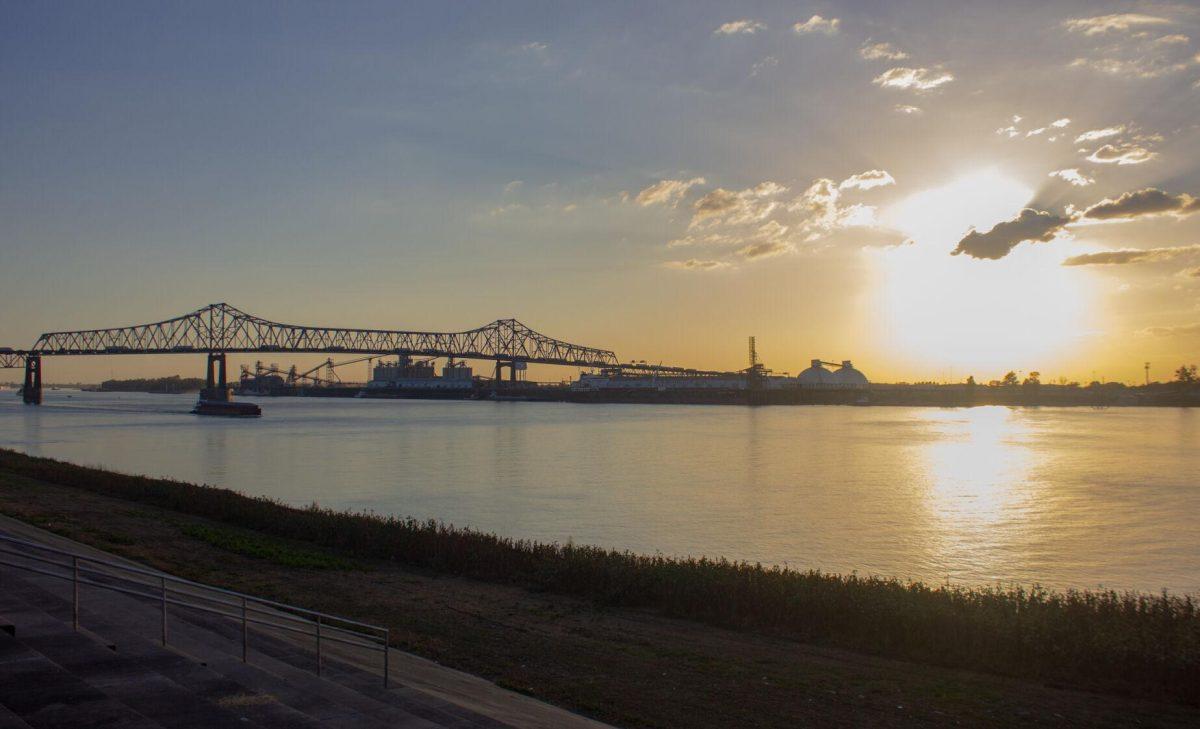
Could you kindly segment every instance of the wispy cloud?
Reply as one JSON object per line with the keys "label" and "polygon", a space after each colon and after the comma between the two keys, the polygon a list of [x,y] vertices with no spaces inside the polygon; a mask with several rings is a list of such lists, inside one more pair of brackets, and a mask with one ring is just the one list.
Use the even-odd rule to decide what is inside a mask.
{"label": "wispy cloud", "polygon": [[706,182],[702,176],[686,180],[664,179],[646,187],[639,192],[633,201],[644,207],[661,204],[675,206],[687,194],[690,189],[698,185],[702,185]]}
{"label": "wispy cloud", "polygon": [[1158,154],[1137,143],[1131,142],[1123,142],[1103,145],[1086,158],[1090,161],[1102,164],[1133,165],[1145,163],[1155,158]]}
{"label": "wispy cloud", "polygon": [[1080,143],[1102,139],[1118,135],[1126,131],[1125,124],[1087,131],[1082,133],[1075,138],[1075,143]]}
{"label": "wispy cloud", "polygon": [[752,65],[750,76],[756,76],[768,69],[778,66],[779,62],[778,58],[774,56],[768,56]]}
{"label": "wispy cloud", "polygon": [[666,262],[664,265],[669,268],[681,270],[704,272],[715,271],[730,268],[731,264],[727,262],[723,261],[707,259],[686,259],[688,260]]}
{"label": "wispy cloud", "polygon": [[1057,177],[1069,183],[1074,186],[1087,186],[1093,184],[1095,180],[1082,173],[1078,168],[1070,168],[1068,169],[1063,169],[1050,172],[1048,176],[1053,177]]}
{"label": "wispy cloud", "polygon": [[833,18],[827,19],[819,15],[814,14],[807,21],[794,23],[793,28],[794,32],[801,34],[808,34],[819,33],[827,35],[831,35],[835,34],[839,31],[841,22],[839,18]]}
{"label": "wispy cloud", "polygon": [[1118,265],[1142,262],[1152,262],[1163,261],[1200,254],[1200,245],[1190,245],[1188,246],[1164,247],[1144,249],[1120,249],[1072,256],[1063,261],[1062,265],[1067,266],[1102,265]]}
{"label": "wispy cloud", "polygon": [[859,53],[862,58],[866,60],[890,60],[895,61],[907,59],[909,54],[901,50],[890,43],[884,42],[872,43],[869,41],[860,48]]}
{"label": "wispy cloud", "polygon": [[1153,26],[1169,25],[1173,22],[1166,18],[1137,13],[1121,13],[1093,17],[1069,19],[1063,22],[1063,26],[1069,31],[1076,32],[1091,36],[1114,32],[1124,32],[1132,29]]}
{"label": "wispy cloud", "polygon": [[727,35],[752,34],[767,29],[767,25],[759,21],[748,19],[742,19],[733,21],[726,22],[713,31],[713,35]]}
{"label": "wispy cloud", "polygon": [[1200,323],[1173,326],[1160,326],[1150,327],[1142,330],[1138,333],[1154,336],[1166,337],[1195,335],[1200,334]]}
{"label": "wispy cloud", "polygon": [[948,71],[924,68],[897,67],[884,72],[874,79],[873,83],[885,88],[895,88],[908,90],[927,91],[935,89],[954,80],[954,75]]}
{"label": "wispy cloud", "polygon": [[913,105],[897,104],[892,108],[895,112],[907,115],[917,115],[922,113],[922,108]]}

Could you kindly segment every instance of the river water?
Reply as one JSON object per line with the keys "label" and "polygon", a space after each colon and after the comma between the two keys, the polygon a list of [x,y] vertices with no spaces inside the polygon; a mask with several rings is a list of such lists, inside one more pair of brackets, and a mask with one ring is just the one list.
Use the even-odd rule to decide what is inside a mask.
{"label": "river water", "polygon": [[1186,409],[789,407],[582,405],[559,403],[345,400],[290,398],[261,399],[264,417],[251,421],[188,415],[195,396],[86,393],[48,390],[43,407],[24,406],[11,392],[0,393],[0,447],[125,471],[218,485],[289,502],[437,519],[515,537],[594,544],[646,553],[718,556],[794,567],[969,584],[1040,584],[1050,587],[1110,588],[1200,594],[1200,411]]}

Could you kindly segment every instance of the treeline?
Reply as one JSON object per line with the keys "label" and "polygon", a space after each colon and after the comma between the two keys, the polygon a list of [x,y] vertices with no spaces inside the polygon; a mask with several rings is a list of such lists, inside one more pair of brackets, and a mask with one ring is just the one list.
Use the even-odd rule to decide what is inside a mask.
{"label": "treeline", "polygon": [[264,497],[251,498],[226,489],[106,472],[0,449],[0,471],[178,511],[284,538],[307,542],[353,557],[382,559],[439,573],[522,586],[534,590],[580,597],[605,606],[648,609],[668,616],[896,658],[1022,677],[1075,687],[1197,703],[1200,680],[1200,610],[1191,596],[1105,591],[1058,591],[1016,587],[969,588],[946,584],[932,585],[873,577],[831,574],[722,560],[649,556],[570,543],[550,544],[508,538],[435,522],[309,507],[297,509]]}
{"label": "treeline", "polygon": [[102,382],[99,387],[99,391],[112,392],[182,393],[197,392],[205,386],[205,380],[198,378],[182,378],[177,375],[167,377],[155,378],[118,380],[114,379]]}

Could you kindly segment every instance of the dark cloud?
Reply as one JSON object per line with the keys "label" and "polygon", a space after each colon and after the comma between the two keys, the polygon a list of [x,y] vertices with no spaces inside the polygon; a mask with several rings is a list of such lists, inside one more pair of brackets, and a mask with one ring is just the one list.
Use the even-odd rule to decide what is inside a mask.
{"label": "dark cloud", "polygon": [[1053,239],[1073,218],[1059,216],[1049,212],[1025,208],[1015,219],[999,223],[986,233],[973,230],[962,239],[952,253],[954,255],[965,254],[975,258],[996,260],[1004,257],[1016,246],[1022,242],[1047,242]]}
{"label": "dark cloud", "polygon": [[1175,258],[1200,253],[1200,245],[1183,246],[1142,249],[1124,249],[1077,255],[1066,259],[1062,265],[1067,266],[1098,265],[1112,265],[1169,260]]}
{"label": "dark cloud", "polygon": [[1114,200],[1106,199],[1086,209],[1083,214],[1086,218],[1099,220],[1118,219],[1129,219],[1143,216],[1158,215],[1170,213],[1184,215],[1200,211],[1200,200],[1186,194],[1173,195],[1154,188],[1147,188],[1137,191],[1124,193]]}

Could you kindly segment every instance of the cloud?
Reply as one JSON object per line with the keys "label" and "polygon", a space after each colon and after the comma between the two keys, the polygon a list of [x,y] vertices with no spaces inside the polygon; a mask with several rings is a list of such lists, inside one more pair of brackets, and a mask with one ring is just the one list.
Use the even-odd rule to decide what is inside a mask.
{"label": "cloud", "polygon": [[722,261],[714,260],[689,259],[682,261],[670,261],[665,264],[668,268],[683,270],[698,271],[702,272],[719,270],[731,267],[730,263]]}
{"label": "cloud", "polygon": [[1071,123],[1071,119],[1067,118],[1060,118],[1050,123],[1049,127],[1058,128],[1064,128]]}
{"label": "cloud", "polygon": [[866,60],[891,60],[895,61],[907,59],[910,55],[887,42],[871,43],[869,41],[860,48],[859,53],[862,58]]}
{"label": "cloud", "polygon": [[685,235],[667,242],[669,248],[700,246],[728,249],[729,254],[748,260],[764,258],[793,252],[801,245],[822,239],[836,231],[849,228],[877,226],[876,207],[860,204],[841,204],[842,190],[863,190],[896,183],[889,173],[882,170],[870,170],[849,177],[839,183],[827,178],[816,179],[804,191],[788,200],[783,199],[789,188],[770,180],[741,190],[721,188],[712,189],[691,204],[692,216]]}
{"label": "cloud", "polygon": [[1046,127],[1041,127],[1030,131],[1026,133],[1025,137],[1030,137],[1039,135],[1046,131]]}
{"label": "cloud", "polygon": [[738,250],[738,253],[751,260],[759,258],[770,257],[790,252],[794,250],[794,246],[779,240],[768,240],[749,244]]}
{"label": "cloud", "polygon": [[781,204],[771,199],[787,191],[786,187],[770,181],[766,181],[751,188],[739,191],[733,191],[722,188],[718,188],[706,194],[695,202],[693,219],[689,227],[697,227],[719,223],[734,225],[763,221]]}
{"label": "cloud", "polygon": [[1057,177],[1075,186],[1085,186],[1093,184],[1096,180],[1085,175],[1076,168],[1071,168],[1053,171],[1048,176],[1053,177]]}
{"label": "cloud", "polygon": [[1067,266],[1102,265],[1116,265],[1143,262],[1152,262],[1170,260],[1176,258],[1200,253],[1200,244],[1196,245],[1142,249],[1122,249],[1077,255],[1070,257],[1063,261],[1062,265]]}
{"label": "cloud", "polygon": [[1141,190],[1125,193],[1114,199],[1106,199],[1086,209],[1083,214],[1085,218],[1101,220],[1124,219],[1165,214],[1186,215],[1200,211],[1200,200],[1187,194],[1172,195],[1155,188],[1146,188]]}
{"label": "cloud", "polygon": [[1200,334],[1200,323],[1175,326],[1156,326],[1141,330],[1140,334],[1169,337],[1170,336],[1183,336]]}
{"label": "cloud", "polygon": [[875,169],[856,174],[842,181],[838,186],[839,190],[856,189],[867,190],[876,187],[896,184],[895,180],[888,172]]}
{"label": "cloud", "polygon": [[778,66],[779,62],[778,58],[774,56],[766,56],[766,57],[752,65],[750,76],[756,76],[764,70]]}
{"label": "cloud", "polygon": [[895,112],[907,115],[918,115],[922,113],[922,108],[912,105],[898,104],[892,108]]}
{"label": "cloud", "polygon": [[1185,269],[1179,272],[1180,275],[1185,277],[1192,278],[1200,278],[1200,267],[1191,268]]}
{"label": "cloud", "polygon": [[1104,144],[1088,156],[1087,160],[1095,163],[1125,165],[1142,164],[1156,157],[1157,153],[1151,151],[1137,143],[1129,142],[1112,144]]}
{"label": "cloud", "polygon": [[837,33],[840,27],[840,19],[836,18],[826,19],[819,15],[814,15],[809,19],[802,23],[798,22],[793,25],[793,30],[799,34],[803,34],[822,33],[828,35],[832,35]]}
{"label": "cloud", "polygon": [[1075,138],[1075,142],[1078,143],[1097,140],[1121,134],[1126,130],[1125,124],[1116,126],[1092,130],[1082,133]]}
{"label": "cloud", "polygon": [[954,80],[954,76],[948,71],[924,68],[897,67],[888,70],[874,79],[873,83],[885,88],[896,88],[908,90],[925,91],[935,89]]}
{"label": "cloud", "polygon": [[1140,54],[1135,50],[1125,52],[1134,54],[1130,57],[1076,58],[1068,65],[1073,68],[1087,68],[1107,75],[1148,79],[1185,71],[1197,62],[1194,58],[1180,58],[1177,53]]}
{"label": "cloud", "polygon": [[1160,37],[1154,40],[1153,43],[1157,45],[1169,45],[1186,44],[1190,42],[1190,38],[1188,36],[1181,34],[1174,34]]}
{"label": "cloud", "polygon": [[975,258],[996,260],[1004,257],[1021,242],[1048,242],[1053,240],[1073,218],[1059,216],[1052,213],[1026,208],[1014,219],[997,224],[987,232],[983,233],[973,230],[960,240],[952,255],[965,254]]}
{"label": "cloud", "polygon": [[688,192],[693,186],[705,184],[705,180],[702,176],[687,180],[679,180],[667,179],[661,180],[641,190],[633,200],[643,207],[660,204],[676,205]]}
{"label": "cloud", "polygon": [[713,35],[722,35],[753,34],[761,30],[767,30],[767,25],[758,21],[747,19],[741,19],[736,21],[726,22],[713,31]]}
{"label": "cloud", "polygon": [[1069,19],[1063,22],[1063,26],[1073,32],[1079,32],[1089,36],[1104,34],[1111,31],[1124,32],[1132,28],[1159,25],[1168,25],[1172,22],[1165,18],[1135,13],[1124,13],[1084,18]]}

